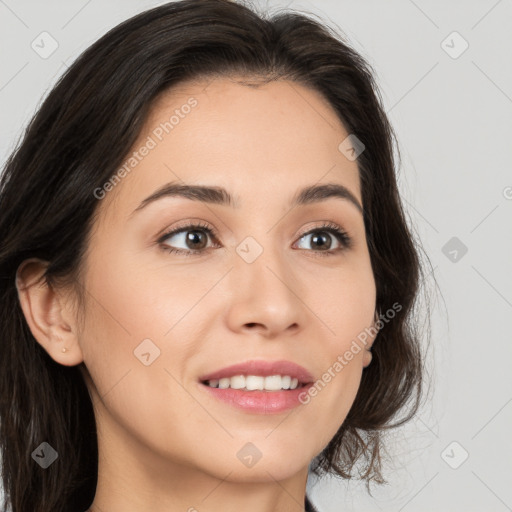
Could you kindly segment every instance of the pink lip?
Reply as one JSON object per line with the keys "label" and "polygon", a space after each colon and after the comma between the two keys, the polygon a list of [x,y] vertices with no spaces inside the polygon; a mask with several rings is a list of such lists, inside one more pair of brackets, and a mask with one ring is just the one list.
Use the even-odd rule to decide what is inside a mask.
{"label": "pink lip", "polygon": [[[199,387],[213,397],[238,409],[257,414],[277,414],[298,406],[302,403],[300,399],[302,394],[307,394],[308,389],[313,385],[314,378],[304,367],[288,361],[270,361],[252,360],[244,363],[232,365],[203,376],[199,379]],[[204,381],[232,377],[237,375],[246,375],[269,376],[274,375],[289,376],[298,380],[299,386],[293,390],[271,391],[254,390],[250,391],[230,388],[224,389],[209,387]]]}
{"label": "pink lip", "polygon": [[214,379],[229,378],[238,375],[245,375],[268,376],[274,375],[289,376],[298,379],[299,384],[304,384],[313,382],[314,378],[304,367],[289,361],[273,361],[251,360],[246,362],[229,366],[200,377],[201,382]]}
{"label": "pink lip", "polygon": [[199,382],[198,386],[211,396],[229,405],[246,412],[258,414],[278,414],[298,406],[304,403],[300,398],[307,396],[309,388],[313,386],[313,383],[306,384],[293,390],[273,391],[249,391],[226,388],[228,389],[213,388]]}

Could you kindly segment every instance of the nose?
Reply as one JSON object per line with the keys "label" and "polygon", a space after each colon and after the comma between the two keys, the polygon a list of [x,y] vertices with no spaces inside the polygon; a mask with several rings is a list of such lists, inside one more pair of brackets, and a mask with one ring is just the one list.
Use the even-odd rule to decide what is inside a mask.
{"label": "nose", "polygon": [[231,330],[238,332],[256,332],[269,339],[288,334],[292,334],[299,330],[307,320],[309,313],[304,301],[305,297],[301,297],[305,292],[300,286],[301,281],[279,251],[265,248],[262,252],[254,261],[250,262],[237,254],[235,258],[234,267],[229,276],[229,303],[227,317],[227,321]]}

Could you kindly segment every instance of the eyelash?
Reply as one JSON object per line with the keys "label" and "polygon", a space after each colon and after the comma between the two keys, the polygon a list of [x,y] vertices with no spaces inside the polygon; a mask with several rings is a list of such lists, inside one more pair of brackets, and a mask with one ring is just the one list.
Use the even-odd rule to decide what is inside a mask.
{"label": "eyelash", "polygon": [[[187,250],[166,246],[163,242],[172,236],[182,232],[197,230],[206,232],[212,238],[218,240],[217,232],[207,224],[201,223],[190,223],[176,228],[165,233],[159,238],[157,242],[165,252],[180,254],[187,256],[198,256],[212,248],[200,250]],[[340,252],[352,248],[352,238],[339,226],[332,222],[325,222],[325,223],[300,235],[299,240],[308,235],[314,234],[315,232],[322,231],[332,234],[340,243],[342,247],[326,251],[310,251],[321,257],[332,256]]]}

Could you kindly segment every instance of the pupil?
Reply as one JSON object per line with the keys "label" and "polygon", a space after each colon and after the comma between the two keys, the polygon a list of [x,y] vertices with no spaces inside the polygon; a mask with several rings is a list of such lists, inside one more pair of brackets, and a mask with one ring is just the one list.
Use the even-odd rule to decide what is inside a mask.
{"label": "pupil", "polygon": [[[200,235],[203,234],[199,231],[195,230],[193,231],[189,231],[187,235],[187,242],[192,242],[192,245],[196,245],[197,246],[193,249],[198,249],[198,245],[196,242],[199,241],[200,243]],[[199,248],[203,248],[204,244],[204,236],[203,238],[203,245],[199,244],[200,246]]]}
{"label": "pupil", "polygon": [[330,245],[330,237],[325,234],[323,235],[316,234],[314,235],[313,236],[313,243],[322,248],[325,249],[324,245],[328,245],[327,249],[329,249]]}

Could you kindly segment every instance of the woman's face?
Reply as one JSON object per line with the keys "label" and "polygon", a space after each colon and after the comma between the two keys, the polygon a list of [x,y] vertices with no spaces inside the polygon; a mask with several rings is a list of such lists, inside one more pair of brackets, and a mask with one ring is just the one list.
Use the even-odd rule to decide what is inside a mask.
{"label": "woman's face", "polygon": [[[85,322],[77,340],[92,380],[88,382],[94,403],[101,445],[117,448],[138,464],[163,469],[174,464],[231,480],[256,481],[286,478],[304,469],[335,435],[353,403],[369,353],[362,349],[338,372],[332,370],[363,330],[373,325],[376,293],[361,210],[348,198],[333,195],[326,199],[310,194],[307,201],[293,203],[302,189],[329,183],[345,187],[361,206],[357,163],[337,148],[348,134],[327,102],[319,94],[293,82],[281,81],[255,87],[240,85],[227,78],[179,85],[158,100],[136,144],[116,185],[104,194],[97,191],[99,211],[84,264],[86,295]],[[305,405],[297,399],[298,391],[245,391],[209,388],[201,381],[211,373],[249,361],[268,363],[288,361],[304,368],[314,383],[331,369],[331,378]],[[221,202],[222,193],[184,196],[164,194],[145,200],[170,184],[223,188],[232,198],[232,203]],[[258,386],[266,374],[294,376],[295,366],[254,366],[231,371],[231,375],[254,375],[244,384]],[[327,228],[337,225],[351,238],[348,245]],[[288,379],[272,378],[266,383],[285,388]],[[170,236],[166,233],[189,224],[200,225]],[[241,380],[226,381],[236,387]]]}

